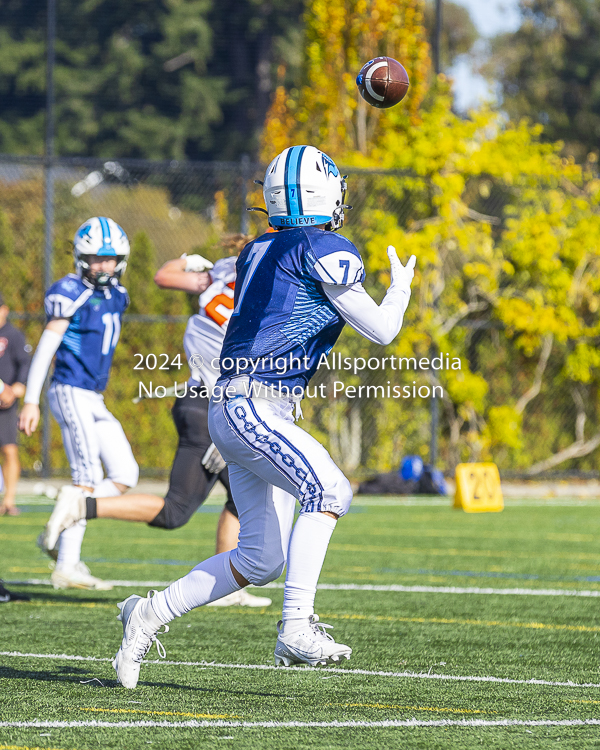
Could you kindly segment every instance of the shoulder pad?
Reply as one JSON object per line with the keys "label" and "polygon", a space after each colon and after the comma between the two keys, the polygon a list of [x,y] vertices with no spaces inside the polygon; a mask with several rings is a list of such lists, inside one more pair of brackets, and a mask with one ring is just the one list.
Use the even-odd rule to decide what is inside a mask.
{"label": "shoulder pad", "polygon": [[237,256],[230,256],[232,257],[223,258],[216,261],[213,267],[209,272],[213,282],[222,281],[225,285],[236,281],[236,266]]}
{"label": "shoulder pad", "polygon": [[70,274],[52,285],[45,295],[44,304],[45,311],[48,318],[71,318],[75,313],[89,298],[93,293],[93,289],[86,287],[78,277],[72,274]]}
{"label": "shoulder pad", "polygon": [[315,262],[310,273],[311,277],[328,284],[343,285],[350,285],[364,280],[365,276],[364,264],[360,255],[354,244],[342,236],[329,232],[324,232],[321,236],[315,239],[311,238],[311,247],[315,257]]}

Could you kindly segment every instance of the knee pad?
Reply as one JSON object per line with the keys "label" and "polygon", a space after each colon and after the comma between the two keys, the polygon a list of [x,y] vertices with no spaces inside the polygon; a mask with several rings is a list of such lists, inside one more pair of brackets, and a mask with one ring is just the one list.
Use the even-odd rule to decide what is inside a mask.
{"label": "knee pad", "polygon": [[257,570],[248,579],[253,585],[262,586],[279,578],[285,568],[286,561],[284,560],[274,569],[268,572]]}
{"label": "knee pad", "polygon": [[112,482],[122,484],[130,488],[136,487],[139,477],[139,467],[136,461],[132,457],[127,459],[119,468],[119,472],[115,472],[115,475],[108,477]]}
{"label": "knee pad", "polygon": [[353,496],[352,488],[348,479],[340,472],[337,482],[331,487],[326,489],[321,506],[318,510],[332,512],[340,517],[344,515],[348,512]]}
{"label": "knee pad", "polygon": [[184,502],[178,502],[179,498],[175,497],[168,492],[164,499],[164,503],[163,507],[152,521],[148,522],[148,525],[169,530],[173,530],[181,527],[187,523],[197,508],[197,505],[190,506]]}
{"label": "knee pad", "polygon": [[273,553],[259,561],[253,561],[239,547],[231,552],[231,563],[236,570],[253,585],[260,586],[264,585],[278,578],[282,573],[285,567],[286,560],[281,551]]}

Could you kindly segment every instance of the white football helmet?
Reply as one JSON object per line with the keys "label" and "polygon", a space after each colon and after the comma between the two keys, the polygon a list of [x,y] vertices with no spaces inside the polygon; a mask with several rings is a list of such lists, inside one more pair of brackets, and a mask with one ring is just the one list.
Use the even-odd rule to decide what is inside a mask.
{"label": "white football helmet", "polygon": [[287,148],[271,162],[267,168],[263,185],[263,193],[270,224],[275,227],[302,227],[326,224],[328,229],[337,230],[344,224],[344,208],[352,208],[344,204],[346,183],[332,159],[315,147],[302,145]]}
{"label": "white football helmet", "polygon": [[[92,217],[82,224],[76,232],[74,239],[74,254],[76,270],[80,277],[85,277],[97,287],[103,287],[109,284],[111,277],[119,279],[126,268],[130,250],[130,246],[127,236],[122,228],[110,218],[102,217]],[[89,262],[89,256],[108,257],[114,257],[117,261],[117,265],[113,274],[103,273],[96,273],[92,278]]]}

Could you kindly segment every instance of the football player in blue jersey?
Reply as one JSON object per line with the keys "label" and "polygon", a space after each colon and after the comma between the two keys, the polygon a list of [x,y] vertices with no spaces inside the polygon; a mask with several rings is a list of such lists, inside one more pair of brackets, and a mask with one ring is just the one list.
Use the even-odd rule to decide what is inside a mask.
{"label": "football player in blue jersey", "polygon": [[[129,303],[127,291],[119,282],[126,267],[130,250],[127,236],[121,227],[108,217],[94,217],[83,223],[74,236],[75,274],[69,274],[52,285],[45,295],[45,310],[48,321],[31,364],[19,427],[29,436],[36,430],[40,419],[39,400],[54,354],[56,361],[48,396],[51,411],[60,426],[65,449],[71,470],[73,484],[96,496],[117,496],[137,484],[139,471],[129,443],[119,422],[106,408],[102,391],[106,388],[114,352],[120,335],[122,316]],[[37,543],[57,561],[51,579],[55,588],[107,589],[112,587],[92,575],[79,556],[87,522],[80,521],[60,535],[57,550],[47,548],[43,532]]]}
{"label": "football player in blue jersey", "polygon": [[[275,651],[275,664],[333,664],[351,656],[352,648],[335,642],[313,611],[317,584],[329,541],[339,517],[347,513],[353,496],[350,483],[318,441],[294,423],[294,408],[323,354],[330,352],[346,322],[371,341],[387,345],[398,335],[408,303],[416,259],[413,255],[404,267],[392,246],[388,247],[392,283],[379,307],[363,288],[364,268],[360,254],[353,244],[334,232],[343,225],[346,183],[332,159],[312,146],[296,146],[283,151],[267,168],[263,189],[270,225],[279,231],[262,235],[246,246],[238,258],[234,305],[221,356],[221,399],[215,388],[209,411],[209,428],[213,441],[228,465],[231,488],[241,524],[237,549],[210,557],[168,588],[145,598],[134,595],[119,604],[124,637],[113,663],[119,681],[129,689],[137,685],[141,663],[163,625],[193,609],[251,584],[261,586],[279,577],[287,564],[283,609]],[[295,500],[300,502],[300,516],[293,526]]]}

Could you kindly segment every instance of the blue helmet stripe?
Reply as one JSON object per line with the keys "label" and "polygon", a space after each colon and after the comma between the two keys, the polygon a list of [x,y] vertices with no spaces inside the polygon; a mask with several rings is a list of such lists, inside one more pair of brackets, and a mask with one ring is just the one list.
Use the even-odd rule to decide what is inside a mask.
{"label": "blue helmet stripe", "polygon": [[295,148],[291,148],[288,152],[286,156],[286,162],[284,172],[284,182],[286,202],[287,215],[289,216],[291,213],[290,199],[289,180],[289,165],[291,156],[294,149]]}
{"label": "blue helmet stripe", "polygon": [[301,192],[300,177],[301,167],[303,155],[306,147],[302,146],[299,154],[297,159],[296,172],[296,176],[295,180],[297,189],[296,193],[298,201],[298,211],[299,215],[303,215],[303,209]]}
{"label": "blue helmet stripe", "polygon": [[288,215],[293,216],[298,216],[302,215],[302,205],[300,193],[300,172],[302,156],[306,146],[296,147],[291,148],[288,152],[286,160],[285,175],[286,201]]}
{"label": "blue helmet stripe", "polygon": [[97,255],[106,255],[115,256],[116,252],[112,246],[112,243],[110,229],[107,219],[104,217],[98,217],[101,226],[103,238],[103,246],[102,250]]}

